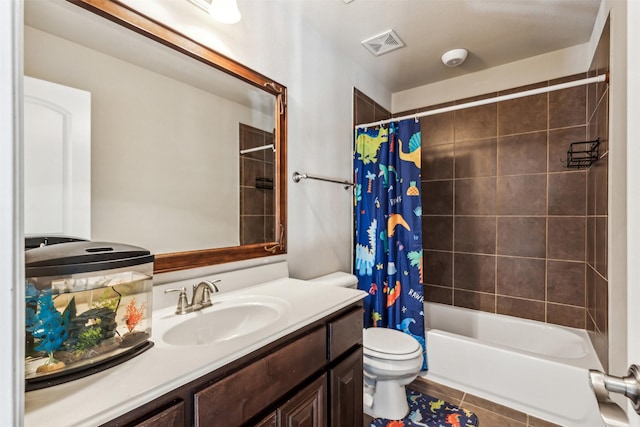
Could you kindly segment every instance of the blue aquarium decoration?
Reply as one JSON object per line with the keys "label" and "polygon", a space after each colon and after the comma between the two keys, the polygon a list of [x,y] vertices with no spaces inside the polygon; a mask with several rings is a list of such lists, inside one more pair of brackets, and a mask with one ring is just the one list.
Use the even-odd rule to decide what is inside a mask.
{"label": "blue aquarium decoration", "polygon": [[53,352],[60,348],[68,336],[68,316],[64,317],[55,307],[52,296],[49,292],[43,292],[38,298],[38,310],[35,316],[35,321],[31,332],[34,338],[39,340],[39,344],[34,349],[49,354],[50,362],[54,362]]}
{"label": "blue aquarium decoration", "polygon": [[[27,306],[27,344],[31,344],[31,348],[36,342],[37,344],[32,350],[45,353],[49,356],[44,364],[38,367],[37,373],[48,373],[62,369],[67,365],[63,362],[55,359],[54,352],[63,345],[68,336],[68,321],[70,312],[67,310],[63,315],[58,311],[55,306],[51,291],[42,291],[37,297],[36,311],[34,312],[33,307]],[[32,303],[37,291],[33,289],[26,290],[27,299]]]}

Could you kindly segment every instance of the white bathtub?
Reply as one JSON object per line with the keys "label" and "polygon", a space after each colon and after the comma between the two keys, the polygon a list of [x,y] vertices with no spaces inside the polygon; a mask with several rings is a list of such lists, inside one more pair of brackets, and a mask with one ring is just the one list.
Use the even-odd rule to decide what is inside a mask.
{"label": "white bathtub", "polygon": [[603,370],[585,331],[499,315],[432,303],[425,303],[425,314],[427,330],[427,351],[430,369],[424,377],[564,426],[602,426],[595,397],[589,385],[588,369]]}

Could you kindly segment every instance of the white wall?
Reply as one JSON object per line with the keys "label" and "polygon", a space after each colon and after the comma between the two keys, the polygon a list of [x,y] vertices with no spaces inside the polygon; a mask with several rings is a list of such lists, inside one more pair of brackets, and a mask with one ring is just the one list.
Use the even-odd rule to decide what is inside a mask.
{"label": "white wall", "polygon": [[[235,246],[239,244],[239,142],[238,121],[271,132],[275,120],[249,108],[170,78],[31,27],[25,27],[25,75],[89,91],[92,95],[91,191],[92,197],[91,239],[98,241],[117,241],[144,247],[155,253],[163,253],[215,247]],[[69,69],[69,64],[73,64],[73,73]]]}
{"label": "white wall", "polygon": [[[215,22],[205,13],[187,2],[166,0],[155,2],[143,0],[126,0],[127,4],[163,22],[169,22],[181,32],[274,79],[288,88],[288,176],[297,171],[348,179],[352,178],[352,86],[357,87],[385,106],[390,106],[390,92],[368,77],[366,70],[358,69],[350,59],[341,55],[318,34],[302,22],[295,2],[238,2],[243,18],[238,24],[226,26]],[[349,271],[351,262],[352,202],[351,192],[338,185],[307,180],[297,184],[288,179],[288,259],[292,277],[309,278],[337,270]]]}
{"label": "white wall", "polygon": [[392,94],[392,112],[403,112],[409,110],[502,90],[585,72],[588,67],[588,44],[582,44],[495,67],[396,93]]}
{"label": "white wall", "polygon": [[22,34],[21,29],[22,15],[21,2],[16,1],[0,1],[0,323],[3,333],[3,341],[0,353],[0,426],[18,426],[22,424],[23,395],[24,391],[23,382],[24,338],[18,325],[24,325],[24,313],[16,307],[22,307],[24,289],[22,215],[22,195],[20,169],[21,160],[20,133],[20,122],[22,70],[19,53],[22,47]]}

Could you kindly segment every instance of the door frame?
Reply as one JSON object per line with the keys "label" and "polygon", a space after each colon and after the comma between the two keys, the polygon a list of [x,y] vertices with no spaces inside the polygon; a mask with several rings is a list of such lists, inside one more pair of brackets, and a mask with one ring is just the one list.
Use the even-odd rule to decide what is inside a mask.
{"label": "door frame", "polygon": [[[627,209],[627,323],[626,337],[628,364],[640,364],[640,311],[639,307],[640,297],[640,169],[634,161],[640,154],[640,123],[638,119],[640,115],[640,78],[640,57],[638,53],[640,49],[640,1],[627,1],[627,43],[626,47],[627,69],[627,109],[626,113],[627,131],[627,185],[626,189]],[[627,402],[627,412],[631,427],[640,427],[640,416],[635,414],[631,402]]]}
{"label": "door frame", "polygon": [[22,426],[23,422],[24,402],[24,357],[23,332],[18,326],[24,324],[23,296],[24,288],[24,247],[22,209],[22,181],[21,176],[22,154],[22,82],[23,71],[22,64],[23,5],[22,0],[0,1],[0,94],[0,322],[6,335],[0,354],[0,425]]}

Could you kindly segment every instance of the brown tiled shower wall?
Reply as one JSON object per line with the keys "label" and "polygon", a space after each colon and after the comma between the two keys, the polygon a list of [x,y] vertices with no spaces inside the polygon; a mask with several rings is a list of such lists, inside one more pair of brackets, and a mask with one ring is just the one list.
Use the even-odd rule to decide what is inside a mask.
{"label": "brown tiled shower wall", "polygon": [[[564,162],[570,142],[587,140],[587,87],[579,87],[481,106],[422,118],[423,164],[422,184],[425,297],[430,301],[576,327],[585,328],[585,268],[587,171],[567,169]],[[513,89],[520,91],[586,77],[582,74],[570,78]],[[478,99],[503,95],[513,91],[505,91],[454,102],[463,103]]]}
{"label": "brown tiled shower wall", "polygon": [[[259,178],[270,179],[273,184],[274,176],[274,155],[273,150],[269,149],[242,154],[240,158],[240,245],[275,241],[275,202],[273,186],[270,190],[256,185]],[[274,143],[273,134],[241,123],[239,127],[239,140],[240,150],[258,147]]]}
{"label": "brown tiled shower wall", "polygon": [[[580,328],[588,330],[601,360],[606,368],[608,300],[607,261],[608,84],[598,83],[425,117],[421,118],[422,138],[422,183],[425,298],[429,301]],[[606,24],[592,65],[587,73],[439,105],[393,114],[399,116],[603,74],[609,70],[609,31]],[[570,142],[594,140],[600,137],[600,160],[587,169],[570,169],[565,166]],[[356,89],[354,95],[354,123],[366,123],[388,118],[389,113]]]}
{"label": "brown tiled shower wall", "polygon": [[371,123],[377,121],[387,119],[391,117],[391,113],[359,90],[354,87],[353,102],[354,123],[357,124]]}
{"label": "brown tiled shower wall", "polygon": [[[587,207],[588,171],[584,169],[568,169],[565,161],[570,143],[598,137],[590,132],[587,102],[589,87],[577,87],[426,117],[421,120],[423,145],[423,236],[426,300],[580,328],[587,327],[586,298]],[[458,103],[551,85],[586,77],[581,74],[565,78],[454,102]]]}

